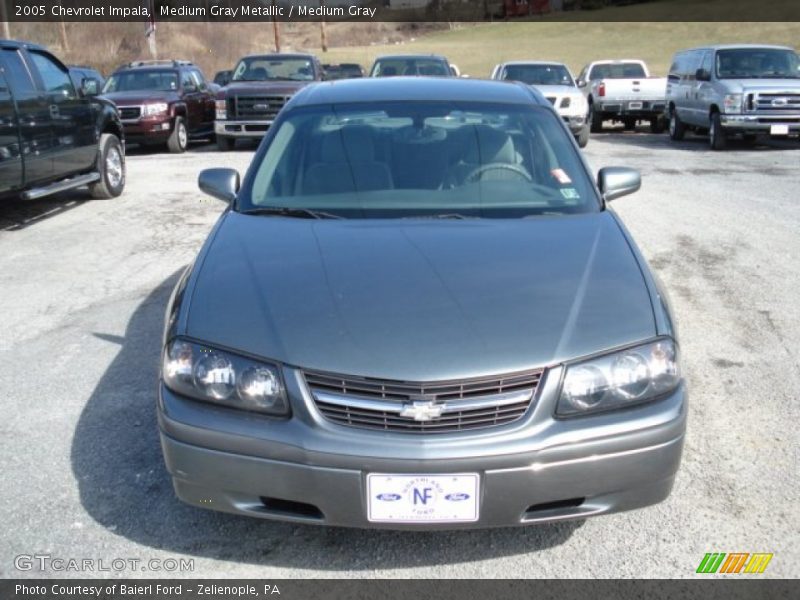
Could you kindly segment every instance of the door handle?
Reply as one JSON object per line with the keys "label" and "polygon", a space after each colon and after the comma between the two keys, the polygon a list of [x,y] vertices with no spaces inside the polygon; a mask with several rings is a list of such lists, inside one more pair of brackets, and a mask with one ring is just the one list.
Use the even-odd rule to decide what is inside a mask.
{"label": "door handle", "polygon": [[51,118],[58,118],[60,115],[59,107],[55,104],[51,104],[49,107],[49,110]]}

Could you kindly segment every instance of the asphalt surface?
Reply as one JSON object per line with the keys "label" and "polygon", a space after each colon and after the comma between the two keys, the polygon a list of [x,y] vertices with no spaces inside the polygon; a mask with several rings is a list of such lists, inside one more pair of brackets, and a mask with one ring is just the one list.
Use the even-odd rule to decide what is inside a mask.
{"label": "asphalt surface", "polygon": [[110,201],[87,201],[81,192],[31,203],[6,202],[0,205],[0,374],[2,485],[0,489],[0,577],[82,575],[54,570],[16,570],[17,555],[45,554],[55,558],[102,559],[107,567],[113,559],[194,559],[194,570],[178,573],[127,568],[85,575],[236,577],[692,577],[705,552],[771,552],[775,555],[762,578],[800,576],[798,479],[800,394],[800,143],[796,140],[751,147],[738,143],[725,153],[711,153],[700,136],[678,144],[650,133],[617,132],[593,136],[586,153],[593,167],[624,164],[643,171],[642,192],[613,203],[670,293],[681,336],[683,365],[690,389],[690,422],[683,463],[671,498],[656,507],[583,521],[514,529],[442,533],[375,532],[290,525],[221,514],[181,505],[174,497],[158,443],[154,407],[160,337],[166,300],[179,272],[192,259],[223,206],[195,189],[198,170],[212,166],[247,167],[253,148],[222,154],[205,145],[180,156],[132,151],[128,159],[128,187],[123,197]]}

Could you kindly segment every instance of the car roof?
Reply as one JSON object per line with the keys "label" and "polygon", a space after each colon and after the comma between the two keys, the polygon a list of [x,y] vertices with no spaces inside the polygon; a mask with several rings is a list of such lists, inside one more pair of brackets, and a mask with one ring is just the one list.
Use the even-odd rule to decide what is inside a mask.
{"label": "car roof", "polygon": [[296,106],[304,106],[326,104],[341,104],[365,102],[419,101],[478,102],[491,102],[503,104],[536,104],[551,106],[541,93],[521,84],[488,80],[451,78],[423,77],[392,77],[390,78],[367,78],[340,80],[321,83],[306,87],[295,95],[292,104]]}
{"label": "car roof", "polygon": [[517,61],[510,61],[499,64],[505,66],[514,66],[537,65],[550,65],[567,66],[563,63],[558,61],[552,61],[521,60]]}
{"label": "car roof", "polygon": [[447,62],[447,58],[442,55],[434,54],[428,54],[422,53],[420,54],[393,54],[381,55],[376,57],[375,61],[386,59],[434,59],[441,60]]}
{"label": "car roof", "polygon": [[20,40],[16,40],[0,39],[0,46],[14,48],[22,48],[40,50],[47,50],[45,47],[35,43]]}
{"label": "car roof", "polygon": [[795,51],[794,49],[788,46],[765,44],[718,44],[716,45],[710,45],[687,48],[678,52],[679,53],[700,50],[723,50],[746,49],[773,49]]}

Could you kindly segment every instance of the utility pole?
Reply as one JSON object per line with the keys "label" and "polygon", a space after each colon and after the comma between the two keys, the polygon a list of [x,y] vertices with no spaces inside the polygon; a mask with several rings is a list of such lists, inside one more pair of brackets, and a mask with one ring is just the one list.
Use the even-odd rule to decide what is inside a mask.
{"label": "utility pole", "polygon": [[279,24],[276,17],[276,1],[272,0],[272,11],[273,15],[272,18],[274,34],[274,38],[275,48],[276,54],[281,52]]}
{"label": "utility pole", "polygon": [[[328,51],[327,39],[326,22],[323,20],[320,21],[321,37],[321,47],[323,53]],[[324,0],[320,0],[320,6],[324,9],[325,5]],[[323,14],[324,16],[324,10]]]}

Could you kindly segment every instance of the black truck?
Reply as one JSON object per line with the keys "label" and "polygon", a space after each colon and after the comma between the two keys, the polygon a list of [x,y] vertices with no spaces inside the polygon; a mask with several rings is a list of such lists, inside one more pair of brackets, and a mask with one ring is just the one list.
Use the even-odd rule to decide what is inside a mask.
{"label": "black truck", "polygon": [[76,87],[67,67],[57,58],[41,46],[24,42],[0,40],[0,197],[35,199],[86,185],[93,198],[104,199],[116,197],[122,193],[125,183],[125,160],[123,130],[116,107],[109,101],[96,97],[98,83],[85,79]]}

